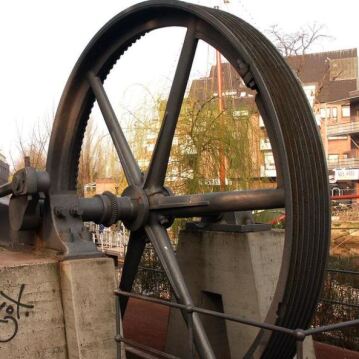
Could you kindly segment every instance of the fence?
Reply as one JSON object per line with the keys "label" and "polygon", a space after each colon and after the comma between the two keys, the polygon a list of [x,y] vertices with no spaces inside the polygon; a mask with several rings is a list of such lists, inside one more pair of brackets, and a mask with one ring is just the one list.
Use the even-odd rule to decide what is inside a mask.
{"label": "fence", "polygon": [[[327,276],[324,283],[321,297],[313,321],[313,326],[319,326],[324,323],[329,324],[335,323],[341,321],[347,321],[354,320],[359,318],[359,271],[355,270],[350,270],[331,268],[327,270]],[[359,351],[359,327],[351,327],[338,331],[338,330],[327,333],[320,333],[315,336],[316,340],[348,349]],[[335,264],[332,258],[331,265]],[[342,263],[341,267],[349,267],[344,265]]]}
{"label": "fence", "polygon": [[[267,323],[263,323],[253,320],[246,319],[232,315],[209,310],[193,306],[190,306],[146,296],[119,290],[115,290],[115,295],[129,297],[170,307],[183,311],[187,318],[188,338],[191,350],[191,358],[197,358],[194,344],[193,313],[197,313],[212,316],[234,322],[262,329],[283,333],[292,336],[296,342],[296,359],[304,359],[303,350],[303,341],[308,336],[315,335],[321,333],[335,331],[341,329],[359,326],[359,319],[350,321],[333,324],[304,330],[300,329],[291,329],[282,327]],[[114,339],[119,343],[126,344],[126,350],[130,352],[134,349],[137,355],[143,358],[155,358],[150,355],[154,355],[158,358],[181,359],[173,355],[160,351],[125,338],[120,330]],[[121,351],[120,344],[117,352]],[[120,328],[119,322],[117,327]]]}
{"label": "fence", "polygon": [[[296,330],[274,326],[269,324],[244,319],[239,317],[212,311],[196,307],[189,308],[183,305],[169,301],[171,294],[170,284],[151,244],[147,244],[139,268],[132,293],[117,290],[115,295],[122,295],[179,309],[185,311],[190,323],[192,312],[210,315],[231,321],[254,326],[260,328],[286,333],[294,337],[297,342],[297,357],[301,359],[302,351],[302,342],[307,335],[313,335],[316,340],[353,350],[359,350],[359,274],[356,263],[351,266],[345,262],[337,263],[339,259],[331,259],[322,294],[311,328],[306,330]],[[98,227],[93,232],[94,239],[103,251],[118,246],[122,255],[119,255],[120,260],[124,258],[126,252],[128,236],[124,228],[120,228],[119,233],[113,234],[105,229],[102,233]],[[174,356],[149,348],[129,340],[118,334],[115,340],[126,345],[126,349],[138,353],[143,352],[165,358],[175,358]],[[357,227],[341,228],[333,227],[332,231],[339,230],[359,231]],[[193,344],[193,329],[189,323],[189,339]],[[141,356],[145,358],[150,356]]]}

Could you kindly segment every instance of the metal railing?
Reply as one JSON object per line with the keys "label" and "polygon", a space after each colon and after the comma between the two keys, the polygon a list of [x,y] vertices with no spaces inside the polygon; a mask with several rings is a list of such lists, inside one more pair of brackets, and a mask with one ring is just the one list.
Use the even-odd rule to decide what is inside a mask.
{"label": "metal railing", "polygon": [[[336,300],[332,298],[327,298],[323,297],[325,298],[320,298],[320,301],[323,302],[330,304],[336,305],[340,305],[358,309],[359,307],[359,299],[356,303],[352,303],[339,300]],[[338,269],[334,269],[328,268],[327,271],[330,274],[346,275],[355,276],[359,276],[359,271],[355,271]],[[359,288],[358,291],[359,293]]]}
{"label": "metal railing", "polygon": [[359,133],[359,117],[357,116],[353,116],[352,118],[351,116],[351,121],[347,123],[331,125],[327,126],[327,135],[330,136],[339,136],[348,135],[356,133]]}
{"label": "metal railing", "polygon": [[[313,325],[320,325],[324,320],[327,324],[342,321],[354,320],[359,318],[359,271],[333,268],[326,269],[328,274],[325,280],[322,293],[313,321]],[[314,339],[329,344],[353,350],[359,350],[359,327],[355,327],[329,333],[318,333]]]}
{"label": "metal railing", "polygon": [[[214,311],[194,306],[190,306],[168,301],[128,292],[120,290],[115,290],[115,295],[119,296],[123,296],[157,304],[166,306],[172,308],[181,310],[186,313],[187,318],[188,338],[192,358],[196,358],[194,342],[193,317],[193,313],[197,313],[211,316],[253,327],[278,332],[292,336],[296,342],[296,351],[297,359],[304,359],[303,344],[306,337],[316,334],[350,327],[359,326],[359,319],[303,330],[304,329],[290,329],[272,324],[243,318],[233,315]],[[115,338],[117,343],[122,343],[126,345],[126,351],[133,351],[133,347],[136,351],[136,354],[143,358],[158,358],[181,359],[173,355],[150,347],[125,338],[119,331]],[[118,351],[122,350],[118,345]]]}
{"label": "metal railing", "polygon": [[[297,358],[303,358],[303,342],[306,336],[311,335],[318,335],[325,336],[325,333],[331,332],[334,334],[328,334],[327,338],[339,338],[338,334],[332,332],[349,328],[359,328],[359,319],[349,320],[334,324],[320,326],[320,319],[319,326],[305,330],[301,329],[291,329],[282,327],[267,323],[263,323],[253,320],[245,319],[237,316],[209,310],[193,306],[188,306],[169,301],[170,286],[168,282],[163,286],[153,285],[163,280],[166,276],[164,271],[155,265],[153,256],[149,254],[151,267],[147,267],[148,263],[143,263],[139,268],[137,286],[135,281],[134,289],[138,293],[132,293],[119,290],[114,291],[117,296],[124,296],[158,304],[185,311],[188,319],[188,335],[193,359],[195,356],[195,352],[193,338],[193,330],[192,317],[193,313],[198,313],[215,317],[263,329],[280,332],[293,336],[297,343]],[[123,343],[127,351],[143,358],[161,358],[178,359],[178,357],[141,344],[125,337],[118,332],[115,339],[119,343]],[[359,304],[341,300],[324,295],[319,302],[335,307],[339,306],[352,308],[356,311],[359,307]],[[345,269],[328,268],[327,272],[331,274],[348,275],[359,276],[359,272]],[[150,275],[140,276],[145,272],[150,273]],[[164,291],[169,295],[158,295]],[[138,283],[146,279],[146,284]],[[333,227],[332,230],[342,229],[346,229]],[[349,227],[351,231],[357,229]],[[146,249],[152,253],[150,247]]]}
{"label": "metal railing", "polygon": [[345,169],[352,168],[359,168],[359,158],[348,158],[344,159],[334,159],[336,160],[329,159],[327,160],[328,170],[339,169],[347,168]]}

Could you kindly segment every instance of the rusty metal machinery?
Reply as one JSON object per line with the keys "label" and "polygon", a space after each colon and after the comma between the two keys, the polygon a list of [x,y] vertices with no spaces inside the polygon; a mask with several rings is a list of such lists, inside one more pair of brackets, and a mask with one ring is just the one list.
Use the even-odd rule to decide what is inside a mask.
{"label": "rusty metal machinery", "polygon": [[[10,224],[13,230],[32,231],[33,235],[41,239],[43,246],[55,250],[65,258],[99,255],[82,222],[89,221],[110,225],[120,220],[131,232],[120,285],[121,290],[130,291],[146,241],[151,241],[167,274],[177,301],[186,305],[193,304],[176,259],[167,231],[174,218],[214,216],[224,212],[277,208],[285,208],[286,214],[285,242],[281,269],[277,289],[265,321],[289,328],[307,328],[318,299],[328,250],[330,220],[327,172],[324,155],[317,127],[303,90],[289,67],[270,42],[254,28],[239,18],[219,10],[171,0],[159,1],[154,0],[138,4],[117,15],[98,32],[85,49],[75,66],[64,90],[56,115],[49,145],[46,172],[39,173],[29,167],[19,171],[10,183],[0,187],[0,196],[12,194],[9,207]],[[255,100],[271,140],[277,171],[277,188],[271,189],[210,193],[177,196],[164,186],[172,141],[196,49],[199,40],[203,40],[221,52],[241,76],[247,87],[256,92]],[[147,173],[143,175],[129,147],[103,86],[106,76],[124,52],[136,41],[152,30],[171,26],[185,27],[186,33],[158,138]],[[109,192],[90,198],[79,198],[76,192],[78,164],[84,133],[91,109],[97,101],[116,149],[128,183],[127,189],[119,196]],[[261,331],[248,352],[247,357],[288,358],[294,355],[295,343],[293,338],[282,333],[273,333]],[[195,345],[200,358],[214,358],[214,354],[198,314],[193,314]],[[126,308],[126,299],[121,299],[122,314]]]}

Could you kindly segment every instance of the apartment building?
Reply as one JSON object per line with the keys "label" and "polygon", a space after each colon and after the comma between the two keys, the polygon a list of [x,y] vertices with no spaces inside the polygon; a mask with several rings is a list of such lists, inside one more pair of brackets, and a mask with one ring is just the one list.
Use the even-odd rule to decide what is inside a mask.
{"label": "apartment building", "polygon": [[[230,130],[239,132],[243,131],[243,127],[250,139],[249,148],[247,151],[241,151],[242,161],[246,161],[242,156],[250,156],[250,163],[248,163],[250,170],[241,169],[237,171],[231,171],[231,165],[229,165],[237,154],[232,152],[226,162],[228,163],[226,171],[226,184],[233,184],[236,189],[242,187],[238,177],[241,177],[244,171],[251,174],[253,181],[263,178],[270,179],[270,181],[266,180],[266,183],[273,182],[269,177],[275,178],[275,171],[269,169],[265,174],[264,163],[264,156],[267,161],[271,161],[271,165],[275,169],[273,156],[270,150],[270,144],[263,134],[264,125],[262,120],[259,115],[255,102],[255,92],[246,87],[242,79],[229,63],[223,62],[221,65],[222,74],[221,78],[222,84],[222,95],[224,111],[224,116],[233,119],[231,122],[232,127]],[[192,81],[188,97],[192,102],[196,102],[200,104],[208,102],[210,99],[214,100],[215,105],[218,106],[218,73],[217,68],[214,64],[210,70],[209,75]],[[271,159],[260,151],[266,149],[271,155]],[[249,123],[249,129],[242,126],[243,122]],[[219,177],[212,180],[219,185]],[[244,143],[242,136],[237,137]],[[258,187],[263,185],[257,180]]]}
{"label": "apartment building", "polygon": [[298,56],[288,57],[287,61],[301,81],[313,108],[320,129],[328,166],[332,194],[347,194],[359,192],[359,137],[358,88],[358,62],[357,49],[343,50],[317,53]]}
{"label": "apartment building", "polygon": [[[301,81],[309,102],[312,107],[321,134],[328,163],[329,176],[332,194],[342,194],[359,193],[359,107],[358,58],[356,49],[351,49],[287,57],[287,62]],[[252,164],[251,175],[260,185],[271,186],[276,182],[276,170],[270,142],[263,122],[254,102],[255,92],[247,88],[238,73],[226,62],[221,64],[222,71],[222,94],[225,111],[239,124],[244,117],[251,120],[251,147],[247,154],[251,158]],[[211,153],[203,154],[199,153],[183,124],[176,131],[168,171],[167,183],[171,188],[181,187],[181,183],[193,177],[191,166],[177,160],[186,157],[185,161],[190,162],[200,155],[205,156],[204,160],[205,166],[201,165],[203,184],[215,187],[220,185],[219,174],[211,168]],[[159,105],[159,112],[155,117],[136,125],[129,137],[141,170],[146,171],[154,148],[166,104],[163,100]],[[187,107],[194,103],[201,105],[212,101],[214,106],[218,106],[218,90],[217,67],[213,65],[208,76],[192,80],[186,100]],[[227,165],[226,184],[240,189],[239,178],[244,171],[231,171],[232,163]],[[109,183],[89,184],[85,191],[90,195],[107,186],[116,186],[112,179]],[[176,152],[181,152],[182,156],[176,156]],[[213,112],[208,112],[208,116],[213,116]],[[186,116],[191,119],[192,114]],[[227,162],[231,162],[230,157]]]}
{"label": "apartment building", "polygon": [[[288,57],[286,60],[300,80],[309,102],[313,109],[318,126],[320,130],[327,159],[332,193],[337,194],[359,193],[359,97],[358,62],[357,49],[343,50],[317,53]],[[236,71],[227,63],[222,63],[222,85],[225,104],[233,111],[233,115],[249,115],[254,116],[260,128],[258,172],[258,178],[267,178],[275,181],[276,175],[275,165],[270,143],[262,120],[255,108],[253,92],[247,89]],[[193,81],[189,95],[201,101],[205,101],[209,96],[217,96],[217,71],[216,66],[212,66],[209,76]],[[258,156],[254,151],[253,156]]]}

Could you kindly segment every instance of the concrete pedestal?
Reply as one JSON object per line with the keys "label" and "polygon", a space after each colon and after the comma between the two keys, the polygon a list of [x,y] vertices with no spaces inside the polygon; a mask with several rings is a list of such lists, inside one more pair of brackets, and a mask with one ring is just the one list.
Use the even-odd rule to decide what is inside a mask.
{"label": "concrete pedestal", "polygon": [[[266,315],[274,293],[281,263],[284,235],[282,231],[270,231],[247,233],[233,233],[197,231],[181,231],[177,252],[177,258],[195,305],[217,311],[224,312],[245,318],[263,321]],[[208,336],[214,348],[217,358],[242,358],[247,351],[258,331],[256,328],[207,316],[201,316]],[[180,312],[172,309],[170,317],[166,348],[168,352],[183,358],[189,358],[187,330]],[[314,358],[309,353],[306,358]]]}
{"label": "concrete pedestal", "polygon": [[116,286],[115,273],[112,259],[104,258],[97,258],[74,260],[59,262],[56,259],[0,249],[0,358],[23,359],[116,359],[116,345],[114,338],[116,333],[115,298],[112,292]]}
{"label": "concrete pedestal", "polygon": [[102,358],[111,359],[116,358],[116,344],[114,340],[116,333],[116,316],[115,297],[113,292],[116,287],[114,264],[112,258],[93,258],[91,259],[81,259],[64,261],[60,263],[60,270],[62,294],[62,298],[66,328],[66,335],[69,358],[88,359]]}

